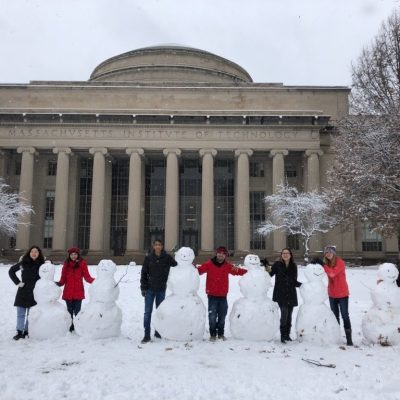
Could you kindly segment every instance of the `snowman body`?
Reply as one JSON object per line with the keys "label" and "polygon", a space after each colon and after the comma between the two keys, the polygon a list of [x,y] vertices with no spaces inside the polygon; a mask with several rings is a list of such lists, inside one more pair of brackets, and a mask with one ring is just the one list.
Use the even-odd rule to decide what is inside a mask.
{"label": "snowman body", "polygon": [[90,298],[88,303],[80,313],[75,317],[74,322],[76,332],[81,336],[96,339],[120,336],[121,333],[122,313],[116,302],[119,296],[119,288],[116,284],[114,277],[116,270],[116,266],[114,262],[110,260],[101,260],[97,268],[97,276],[95,280],[91,285],[89,289]]}
{"label": "snowman body", "polygon": [[259,257],[253,254],[250,254],[245,257],[244,266],[248,271],[239,281],[240,290],[243,296],[234,302],[229,318],[230,324],[230,330],[233,337],[238,339],[258,341],[267,340],[272,340],[279,328],[279,313],[278,308],[275,303],[268,298],[268,289],[272,286],[270,276],[261,265]]}
{"label": "snowman body", "polygon": [[392,345],[396,345],[400,344],[400,290],[397,286],[396,281],[399,273],[395,265],[390,263],[383,263],[378,270],[378,283],[375,288],[371,293],[371,297],[373,304],[362,320],[362,331],[365,338],[370,344]]}
{"label": "snowman body", "polygon": [[340,328],[336,318],[331,310],[325,303],[328,298],[327,289],[323,281],[325,276],[325,272],[322,266],[318,264],[310,264],[306,266],[305,272],[306,282],[302,283],[300,289],[300,293],[304,303],[299,308],[296,323],[296,331],[299,342],[308,342],[321,345],[334,344],[339,344],[341,340]]}
{"label": "snowman body", "polygon": [[175,253],[176,266],[170,269],[169,275],[167,283],[167,287],[171,294],[166,297],[156,310],[153,320],[154,327],[164,339],[181,341],[200,340],[203,338],[205,330],[206,314],[206,309],[201,299],[198,295],[200,280],[198,272],[193,265],[194,253],[192,249],[187,247],[182,247]]}
{"label": "snowman body", "polygon": [[33,293],[37,305],[31,309],[29,316],[29,334],[31,338],[38,339],[48,339],[67,335],[71,322],[71,317],[66,308],[63,304],[59,302],[62,290],[54,283],[55,266],[49,262],[45,262],[39,269],[39,274],[40,278],[36,283]]}

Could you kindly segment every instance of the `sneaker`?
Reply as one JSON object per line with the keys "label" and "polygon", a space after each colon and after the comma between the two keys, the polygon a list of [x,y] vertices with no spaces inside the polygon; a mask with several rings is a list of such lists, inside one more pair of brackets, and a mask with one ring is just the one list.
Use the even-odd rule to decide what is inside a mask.
{"label": "sneaker", "polygon": [[144,337],[141,342],[143,344],[150,342],[151,340],[150,336],[144,336]]}
{"label": "sneaker", "polygon": [[218,339],[225,341],[228,339],[223,335],[218,335]]}
{"label": "sneaker", "polygon": [[217,338],[215,337],[217,336],[210,336],[210,340],[209,338],[210,342],[215,342]]}
{"label": "sneaker", "polygon": [[156,331],[155,332],[154,337],[160,339],[161,339],[161,335]]}

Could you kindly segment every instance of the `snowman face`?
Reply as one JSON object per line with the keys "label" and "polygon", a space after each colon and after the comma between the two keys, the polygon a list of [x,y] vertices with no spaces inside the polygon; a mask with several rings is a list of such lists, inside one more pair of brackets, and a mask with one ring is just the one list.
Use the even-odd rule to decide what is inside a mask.
{"label": "snowman face", "polygon": [[395,281],[398,278],[399,272],[395,265],[391,263],[385,263],[379,266],[378,273],[379,278],[386,282],[390,283]]}
{"label": "snowman face", "polygon": [[55,266],[52,264],[48,262],[44,262],[46,263],[42,264],[39,270],[39,275],[41,279],[50,280],[54,281],[55,270]]}
{"label": "snowman face", "polygon": [[195,258],[194,253],[192,249],[188,247],[181,247],[175,254],[175,259],[178,264],[182,264],[180,263],[187,264],[191,264]]}
{"label": "snowman face", "polygon": [[244,262],[244,266],[248,269],[253,269],[259,267],[260,267],[260,259],[258,255],[253,254],[249,254],[245,257]]}
{"label": "snowman face", "polygon": [[97,276],[100,277],[106,277],[113,276],[116,270],[116,264],[111,260],[101,260],[97,267]]}
{"label": "snowman face", "polygon": [[308,282],[310,282],[317,281],[322,279],[325,273],[324,269],[323,268],[320,264],[308,264],[305,269],[305,276]]}

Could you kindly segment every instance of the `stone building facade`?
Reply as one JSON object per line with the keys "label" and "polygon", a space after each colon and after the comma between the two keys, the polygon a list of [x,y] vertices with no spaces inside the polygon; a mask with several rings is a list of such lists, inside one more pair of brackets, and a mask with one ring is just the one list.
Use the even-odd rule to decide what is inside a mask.
{"label": "stone building facade", "polygon": [[[27,84],[0,84],[0,175],[34,207],[35,213],[25,219],[30,225],[21,225],[15,237],[1,237],[0,244],[5,253],[26,249],[32,244],[40,245],[52,257],[62,256],[68,246],[77,245],[86,251],[89,258],[120,257],[141,259],[154,238],[164,238],[166,250],[185,245],[194,248],[199,257],[210,255],[216,246],[225,245],[237,257],[251,251],[272,258],[287,244],[301,254],[299,238],[276,234],[266,238],[256,234],[256,228],[267,215],[262,198],[273,191],[284,179],[303,190],[316,189],[326,184],[326,171],[334,158],[330,148],[330,135],[338,119],[347,114],[349,89],[344,87],[285,86],[279,83],[254,83],[250,75],[237,64],[205,51],[180,46],[159,46],[135,50],[106,60],[94,70],[89,80],[84,82],[32,81]],[[318,251],[326,244],[335,244],[344,257],[383,258],[398,255],[397,238],[385,239],[373,235],[360,225],[343,234],[337,229],[312,241],[312,250]]]}

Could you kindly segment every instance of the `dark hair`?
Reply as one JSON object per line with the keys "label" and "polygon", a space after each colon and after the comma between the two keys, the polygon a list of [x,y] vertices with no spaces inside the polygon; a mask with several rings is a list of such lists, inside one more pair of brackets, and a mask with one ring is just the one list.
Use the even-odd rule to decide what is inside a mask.
{"label": "dark hair", "polygon": [[28,263],[32,261],[32,258],[30,257],[30,253],[32,249],[37,249],[39,253],[39,255],[37,259],[36,260],[42,264],[44,263],[45,259],[43,255],[42,251],[39,246],[33,245],[28,250],[24,255],[21,262]]}
{"label": "dark hair", "polygon": [[281,251],[281,261],[283,261],[282,256],[282,254],[284,251],[288,251],[290,253],[290,257],[289,264],[292,263],[294,263],[293,256],[293,254],[290,248],[283,248]]}
{"label": "dark hair", "polygon": [[164,246],[163,241],[160,239],[154,239],[152,243],[154,246],[155,243],[159,243],[163,246]]}

